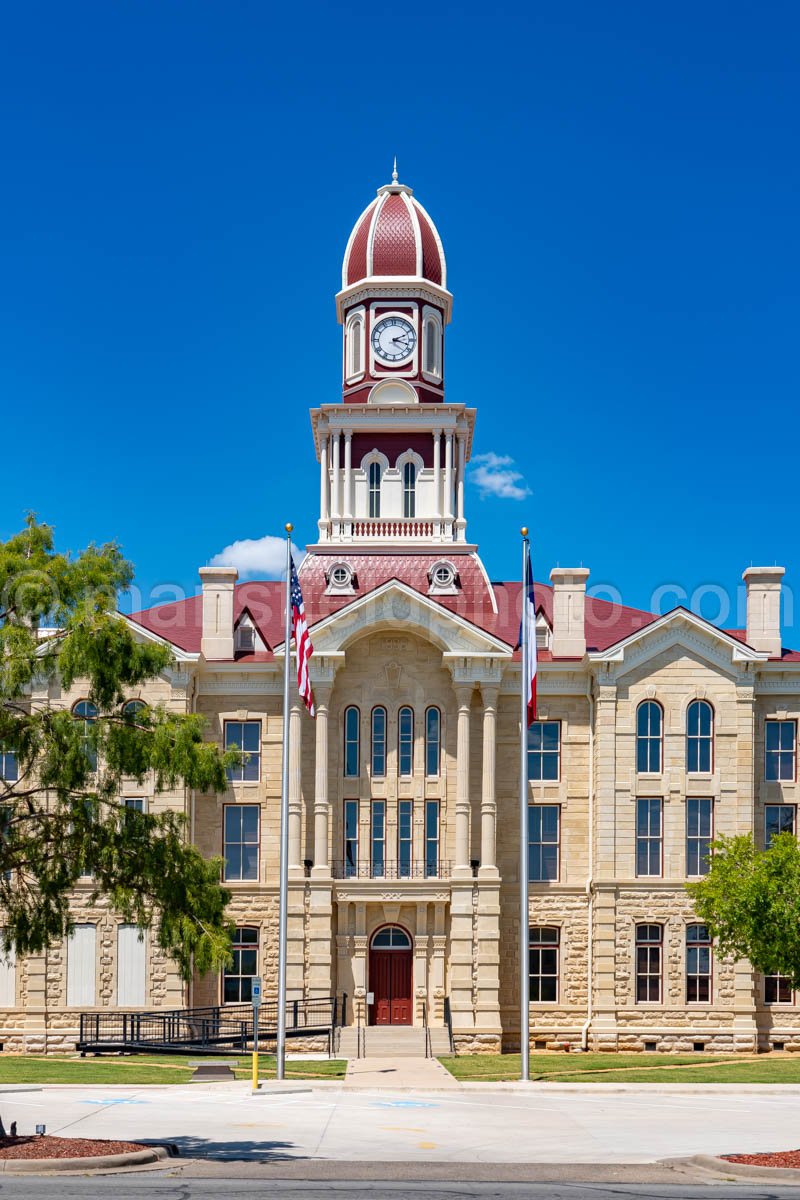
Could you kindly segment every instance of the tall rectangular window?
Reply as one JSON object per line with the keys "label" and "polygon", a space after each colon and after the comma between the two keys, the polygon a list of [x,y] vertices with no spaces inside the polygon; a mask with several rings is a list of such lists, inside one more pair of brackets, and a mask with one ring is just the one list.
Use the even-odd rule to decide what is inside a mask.
{"label": "tall rectangular window", "polygon": [[372,714],[371,749],[371,774],[373,778],[383,778],[386,773],[386,709],[380,706],[373,709]]}
{"label": "tall rectangular window", "polygon": [[368,468],[368,495],[369,517],[375,519],[380,518],[381,512],[380,496],[381,486],[381,465],[377,462],[371,462]]}
{"label": "tall rectangular window", "polygon": [[371,872],[373,877],[383,877],[385,873],[385,800],[373,800],[371,808],[372,825],[371,830]]}
{"label": "tall rectangular window", "polygon": [[559,929],[555,927],[531,927],[529,931],[529,967],[530,1001],[556,1003],[558,998],[559,964]]}
{"label": "tall rectangular window", "polygon": [[438,708],[430,707],[426,710],[425,719],[425,758],[426,764],[425,769],[427,777],[438,777],[440,773],[441,716]]}
{"label": "tall rectangular window", "polygon": [[[12,946],[7,956],[0,951],[0,1008],[12,1008],[17,1006],[16,985],[16,949]],[[0,937],[5,934],[5,929],[0,927]]]}
{"label": "tall rectangular window", "polygon": [[224,805],[224,878],[226,882],[256,881],[258,877],[260,807],[256,805],[232,805]]}
{"label": "tall rectangular window", "polygon": [[711,940],[707,926],[703,924],[693,924],[686,927],[686,1000],[690,1003],[709,1003],[711,998],[712,959]]}
{"label": "tall rectangular window", "polygon": [[117,930],[117,1006],[125,1008],[134,1008],[143,1007],[146,1002],[146,934],[138,926],[131,924],[120,924]]}
{"label": "tall rectangular window", "polygon": [[439,873],[439,843],[440,815],[439,802],[434,800],[428,800],[425,807],[425,873],[427,877],[437,877]]}
{"label": "tall rectangular window", "polygon": [[702,700],[696,700],[689,705],[687,711],[687,772],[707,774],[713,770],[713,709],[709,702]]}
{"label": "tall rectangular window", "polygon": [[359,834],[358,829],[358,800],[345,800],[344,805],[344,877],[355,877],[358,873]]}
{"label": "tall rectangular window", "polygon": [[710,869],[708,859],[713,838],[713,799],[709,797],[686,797],[686,874],[693,877],[706,875]]}
{"label": "tall rectangular window", "polygon": [[647,797],[636,799],[636,876],[662,876],[662,798]]}
{"label": "tall rectangular window", "polygon": [[230,967],[225,967],[223,981],[223,1003],[249,1003],[252,998],[252,981],[258,974],[258,928],[242,927],[234,931],[231,950],[232,960]]}
{"label": "tall rectangular window", "polygon": [[350,705],[345,711],[344,718],[344,776],[348,778],[357,778],[360,774],[360,714],[358,708]]}
{"label": "tall rectangular window", "polygon": [[560,820],[560,805],[528,805],[528,846],[529,880],[533,882],[553,882],[559,879]]}
{"label": "tall rectangular window", "polygon": [[398,719],[398,772],[401,777],[410,777],[413,772],[414,717],[413,710],[409,707],[403,707],[399,710]]}
{"label": "tall rectangular window", "polygon": [[776,1004],[789,1005],[793,1004],[793,991],[790,979],[786,976],[772,974],[764,976],[764,1003],[770,1005]]}
{"label": "tall rectangular window", "polygon": [[15,752],[6,749],[0,744],[0,779],[9,782],[16,782],[18,779],[18,767],[17,756]]}
{"label": "tall rectangular window", "polygon": [[534,721],[528,729],[528,779],[539,782],[558,781],[560,777],[560,721]]}
{"label": "tall rectangular window", "polygon": [[80,1007],[85,1008],[94,1006],[96,1001],[96,925],[87,923],[75,925],[67,940],[67,1005],[71,1007]]}
{"label": "tall rectangular window", "polygon": [[662,963],[662,949],[663,933],[662,926],[658,924],[642,924],[636,926],[636,1003],[661,1001]]}
{"label": "tall rectangular window", "polygon": [[416,474],[416,465],[412,462],[405,462],[403,469],[403,514],[405,518],[415,518],[415,496]]}
{"label": "tall rectangular window", "polygon": [[794,781],[796,773],[796,732],[797,724],[795,720],[766,720],[765,725],[765,780],[770,781]]}
{"label": "tall rectangular window", "polygon": [[782,833],[795,834],[796,806],[784,804],[765,805],[765,847],[769,848],[774,837]]}
{"label": "tall rectangular window", "polygon": [[225,721],[225,750],[236,752],[237,762],[232,766],[227,768],[227,779],[232,782],[258,782],[260,778],[261,738],[261,722],[256,721]]}
{"label": "tall rectangular window", "polygon": [[398,877],[407,878],[411,876],[412,870],[413,828],[413,802],[409,800],[400,800],[398,804]]}

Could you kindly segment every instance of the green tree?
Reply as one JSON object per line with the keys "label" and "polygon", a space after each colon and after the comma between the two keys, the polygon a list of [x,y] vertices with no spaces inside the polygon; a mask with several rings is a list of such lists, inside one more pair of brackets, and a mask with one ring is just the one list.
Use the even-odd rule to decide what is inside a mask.
{"label": "green tree", "polygon": [[[206,860],[186,840],[183,813],[138,813],[125,808],[121,796],[123,781],[131,778],[160,792],[180,786],[219,793],[225,786],[225,760],[216,746],[203,740],[203,720],[195,714],[175,714],[160,706],[125,706],[134,693],[169,667],[172,655],[167,645],[137,642],[129,626],[116,612],[117,593],[129,587],[134,573],[116,544],[92,545],[74,557],[54,552],[53,530],[30,516],[23,531],[0,544],[0,910],[6,950],[13,944],[20,954],[39,952],[70,930],[70,897],[77,879],[91,875],[92,901],[104,895],[123,920],[154,929],[159,945],[178,963],[185,979],[194,965],[200,972],[221,966],[229,958],[230,932],[224,913],[230,895],[220,884],[220,860]],[[82,720],[57,703],[58,690],[70,688],[79,680],[87,700]]]}
{"label": "green tree", "polygon": [[706,923],[722,954],[749,960],[755,969],[765,974],[781,974],[791,978],[793,987],[800,988],[800,846],[792,834],[785,833],[774,837],[768,850],[757,851],[751,836],[722,837],[715,841],[708,875],[700,882],[687,885],[698,917]]}

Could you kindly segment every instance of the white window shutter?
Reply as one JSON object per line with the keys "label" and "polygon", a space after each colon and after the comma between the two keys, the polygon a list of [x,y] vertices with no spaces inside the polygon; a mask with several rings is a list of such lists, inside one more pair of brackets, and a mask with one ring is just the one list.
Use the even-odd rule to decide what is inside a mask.
{"label": "white window shutter", "polygon": [[67,1005],[74,1007],[90,1007],[96,1004],[96,926],[92,924],[81,924],[75,926],[67,942]]}
{"label": "white window shutter", "polygon": [[[11,1008],[16,1006],[16,952],[13,947],[7,956],[0,954],[0,1008]],[[0,935],[6,931],[0,929]]]}
{"label": "white window shutter", "polygon": [[143,1007],[146,1002],[146,942],[140,939],[140,927],[130,924],[123,924],[118,927],[117,960],[117,1005],[122,1008]]}

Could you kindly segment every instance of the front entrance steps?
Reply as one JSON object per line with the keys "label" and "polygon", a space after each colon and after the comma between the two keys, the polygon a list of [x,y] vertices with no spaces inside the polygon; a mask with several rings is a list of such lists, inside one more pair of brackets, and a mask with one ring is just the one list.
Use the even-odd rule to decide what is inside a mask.
{"label": "front entrance steps", "polygon": [[[366,1059],[424,1058],[426,1054],[426,1028],[415,1026],[387,1025],[362,1027],[362,1053]],[[358,1055],[358,1030],[354,1025],[341,1029],[337,1055],[342,1058],[356,1059]],[[450,1047],[447,1029],[442,1027],[430,1027],[427,1031],[430,1042],[430,1052],[433,1057],[450,1054]]]}

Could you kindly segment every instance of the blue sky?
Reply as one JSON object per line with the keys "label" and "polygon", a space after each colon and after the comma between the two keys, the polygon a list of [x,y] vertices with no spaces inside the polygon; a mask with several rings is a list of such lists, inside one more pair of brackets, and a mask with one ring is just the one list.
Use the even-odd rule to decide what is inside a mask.
{"label": "blue sky", "polygon": [[649,606],[656,589],[676,585],[714,620],[723,588],[733,609],[722,621],[734,625],[741,570],[750,563],[785,563],[790,588],[800,589],[797,487],[799,226],[797,137],[799,9],[792,3],[598,3],[394,6],[242,3],[88,3],[7,5],[0,51],[0,128],[4,179],[0,197],[0,390],[4,444],[0,537],[15,531],[29,507],[55,525],[63,548],[117,537],[134,563],[142,593],[171,582],[193,591],[199,567],[234,540],[276,534],[293,519],[300,544],[314,539],[318,486],[307,410],[340,394],[340,335],[333,304],[345,240],[357,215],[390,173],[392,156],[443,234],[455,304],[447,349],[448,397],[479,407],[475,451],[513,458],[525,499],[500,498],[467,488],[469,527],[494,578],[516,575],[520,523],[531,525],[538,577],[555,564],[590,566],[592,584],[614,586],[627,603]]}

